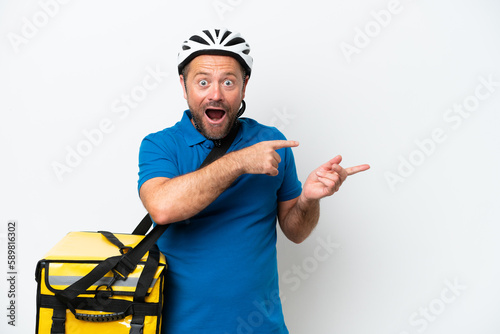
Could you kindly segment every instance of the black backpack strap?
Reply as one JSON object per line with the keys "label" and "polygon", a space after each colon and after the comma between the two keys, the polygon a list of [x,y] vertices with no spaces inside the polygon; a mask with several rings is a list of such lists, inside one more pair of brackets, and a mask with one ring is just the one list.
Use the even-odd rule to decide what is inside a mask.
{"label": "black backpack strap", "polygon": [[149,251],[149,255],[144,266],[143,271],[138,281],[134,294],[133,301],[143,303],[148,291],[152,284],[159,264],[160,256],[160,252],[158,246],[155,244]]}
{"label": "black backpack strap", "polygon": [[149,214],[148,212],[134,230],[132,233],[132,234],[139,235],[145,235],[153,224],[152,220]]}
{"label": "black backpack strap", "polygon": [[126,246],[112,233],[108,231],[98,231],[98,233],[100,233],[109,241],[114,245],[119,248],[121,254],[125,254],[126,252],[132,248],[133,247],[127,246]]}
{"label": "black backpack strap", "polygon": [[[199,168],[200,169],[208,165],[224,155],[230,147],[237,135],[239,128],[239,121],[237,121],[227,136],[220,140],[214,140],[214,146],[205,159]],[[153,224],[153,222],[149,214],[146,214],[145,216],[131,234],[143,235],[147,235],[146,234]]]}
{"label": "black backpack strap", "polygon": [[56,307],[53,308],[52,324],[50,334],[65,334],[66,309],[66,308],[63,304],[62,306]]}
{"label": "black backpack strap", "polygon": [[73,303],[77,296],[83,293],[91,286],[100,279],[107,273],[110,271],[119,263],[122,256],[116,256],[108,258],[104,261],[98,264],[91,272],[63,290],[63,291],[56,293],[56,297],[64,304],[67,305],[70,310],[74,311],[76,308]]}
{"label": "black backpack strap", "polygon": [[212,149],[199,168],[199,169],[203,168],[216,160],[224,155],[227,151],[235,139],[239,129],[239,121],[235,123],[235,124],[227,136],[220,140],[215,140],[213,149]]}
{"label": "black backpack strap", "polygon": [[157,241],[168,227],[169,223],[165,225],[156,225],[151,232],[150,232],[131,250],[126,253],[119,261],[114,268],[115,274],[117,273],[125,278],[132,272],[145,254],[155,245]]}
{"label": "black backpack strap", "polygon": [[145,316],[141,314],[135,313],[134,314],[131,320],[129,334],[143,334],[144,323],[145,321]]}

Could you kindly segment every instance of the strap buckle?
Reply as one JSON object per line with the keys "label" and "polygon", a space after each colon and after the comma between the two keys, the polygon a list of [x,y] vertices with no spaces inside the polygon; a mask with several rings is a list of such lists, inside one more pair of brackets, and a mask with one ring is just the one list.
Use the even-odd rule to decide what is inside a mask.
{"label": "strap buckle", "polygon": [[130,330],[130,334],[143,334],[143,330],[144,324],[139,324],[131,323],[130,325],[131,329]]}
{"label": "strap buckle", "polygon": [[122,255],[126,254],[128,252],[133,248],[129,246],[124,246],[119,249],[119,250],[121,254]]}
{"label": "strap buckle", "polygon": [[127,278],[128,277],[123,275],[115,269],[110,270],[113,272],[113,277],[110,282],[107,286],[107,288],[112,290],[112,288],[111,288],[114,283],[119,280],[125,281]]}

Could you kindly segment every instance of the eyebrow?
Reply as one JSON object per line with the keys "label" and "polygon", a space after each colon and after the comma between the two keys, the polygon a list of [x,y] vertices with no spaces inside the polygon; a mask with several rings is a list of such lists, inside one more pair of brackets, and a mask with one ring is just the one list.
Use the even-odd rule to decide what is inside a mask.
{"label": "eyebrow", "polygon": [[210,75],[208,74],[210,73],[201,71],[199,72],[194,73],[195,76],[200,75]]}
{"label": "eyebrow", "polygon": [[[203,75],[209,76],[211,74],[208,72],[201,71],[199,72],[194,73],[194,76]],[[223,76],[232,76],[237,77],[237,75],[233,72],[225,72],[224,71]]]}

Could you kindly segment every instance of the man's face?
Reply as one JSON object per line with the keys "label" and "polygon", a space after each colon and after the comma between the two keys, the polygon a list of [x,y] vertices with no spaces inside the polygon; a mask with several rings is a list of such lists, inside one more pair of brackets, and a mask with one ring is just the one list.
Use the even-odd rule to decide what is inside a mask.
{"label": "man's face", "polygon": [[228,56],[202,55],[193,59],[189,64],[186,73],[185,71],[186,79],[182,74],[180,78],[184,93],[184,97],[187,101],[190,110],[192,115],[192,122],[205,137],[212,140],[221,139],[225,137],[231,129],[236,119],[242,101],[245,95],[246,85],[248,81],[248,75],[245,81],[240,64],[233,58]]}

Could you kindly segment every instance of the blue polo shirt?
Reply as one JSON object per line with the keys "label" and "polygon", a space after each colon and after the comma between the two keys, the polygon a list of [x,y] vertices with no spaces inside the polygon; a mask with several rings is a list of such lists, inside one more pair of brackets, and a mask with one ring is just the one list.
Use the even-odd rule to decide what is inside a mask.
{"label": "blue polo shirt", "polygon": [[[294,159],[290,147],[277,150],[281,157],[278,176],[243,174],[209,206],[191,219],[172,224],[157,243],[161,251],[165,254],[169,265],[165,285],[164,333],[173,334],[194,333],[198,334],[289,333],[284,322],[279,294],[276,247],[276,219],[278,202],[294,199],[300,195],[301,184],[297,177]],[[147,136],[142,142],[139,157],[139,189],[144,182],[155,177],[171,178],[192,172],[197,169],[213,147],[213,142],[208,140],[195,129],[190,120],[190,111],[186,110],[180,122],[171,127]],[[249,118],[241,118],[240,130],[228,152],[239,150],[265,140],[286,139],[276,128],[265,126]]]}

